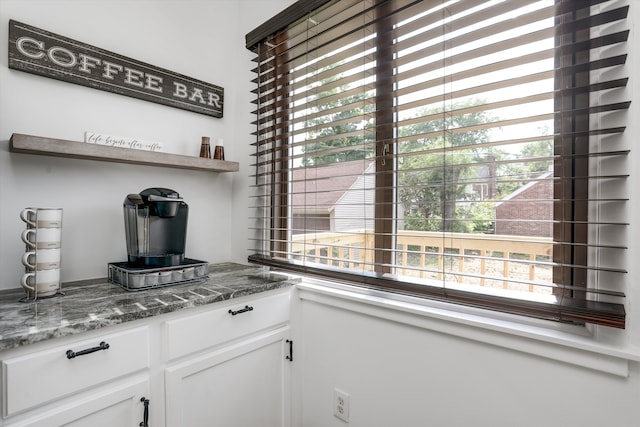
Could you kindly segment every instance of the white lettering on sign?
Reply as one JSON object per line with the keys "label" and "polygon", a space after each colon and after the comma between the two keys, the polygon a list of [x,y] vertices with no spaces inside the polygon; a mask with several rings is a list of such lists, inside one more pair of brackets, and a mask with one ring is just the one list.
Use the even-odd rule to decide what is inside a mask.
{"label": "white lettering on sign", "polygon": [[68,68],[74,67],[77,63],[76,58],[72,52],[67,49],[58,46],[54,46],[48,50],[48,56],[51,61],[57,65]]}
{"label": "white lettering on sign", "polygon": [[163,78],[158,76],[150,75],[152,74],[147,74],[146,77],[146,83],[145,88],[161,93],[163,90],[161,85],[163,82]]}
{"label": "white lettering on sign", "polygon": [[80,61],[79,59],[80,64],[79,71],[91,74],[91,69],[95,69],[99,64],[100,66],[102,62],[99,58],[95,58],[84,54],[79,54]]}
{"label": "white lettering on sign", "polygon": [[224,91],[220,87],[116,54],[24,24],[9,20],[9,67],[52,78],[179,108],[217,117],[222,117]]}
{"label": "white lettering on sign", "polygon": [[[123,83],[132,86],[151,90],[162,93],[164,89],[161,85],[163,81],[162,77],[146,73],[142,71],[80,53],[76,56],[68,49],[58,46],[54,46],[46,49],[44,42],[28,37],[22,37],[16,43],[17,49],[24,55],[33,59],[41,59],[45,54],[55,64],[67,68],[72,68],[79,64],[78,71],[92,75],[92,69],[102,68],[102,77],[113,81],[119,73],[124,73]],[[174,96],[191,101],[220,108],[220,96],[213,92],[207,92],[206,97],[202,88],[188,87],[184,83],[174,82]],[[30,45],[31,49],[24,47]]]}
{"label": "white lettering on sign", "polygon": [[123,67],[117,64],[113,64],[113,63],[107,61],[103,61],[103,66],[104,64],[102,77],[112,80],[113,80],[115,75],[119,72],[123,70]]}
{"label": "white lettering on sign", "polygon": [[139,79],[144,77],[145,73],[129,68],[125,67],[125,78],[124,83],[139,87],[144,87],[144,83]]}
{"label": "white lettering on sign", "polygon": [[186,98],[188,95],[186,89],[187,91],[187,86],[183,84],[178,82],[174,82],[175,89],[173,94],[175,97],[182,98]]}
{"label": "white lettering on sign", "polygon": [[208,92],[209,94],[209,98],[208,105],[212,105],[218,108],[222,108],[222,105],[219,103],[221,102],[219,94],[210,92]]}
{"label": "white lettering on sign", "polygon": [[185,85],[178,82],[174,82],[174,90],[173,95],[179,98],[188,99],[191,101],[196,101],[202,104],[213,106],[220,108],[220,98],[218,94],[211,92],[207,92],[207,101],[203,96],[203,91],[198,88],[191,88],[191,92],[189,92],[189,88]]}
{"label": "white lettering on sign", "polygon": [[[20,37],[16,42],[16,46],[19,52],[25,56],[34,59],[41,59],[45,55],[42,51],[44,48],[44,43],[36,40],[30,37]],[[25,44],[30,43],[35,46],[37,52],[33,53],[26,49],[25,48]]]}

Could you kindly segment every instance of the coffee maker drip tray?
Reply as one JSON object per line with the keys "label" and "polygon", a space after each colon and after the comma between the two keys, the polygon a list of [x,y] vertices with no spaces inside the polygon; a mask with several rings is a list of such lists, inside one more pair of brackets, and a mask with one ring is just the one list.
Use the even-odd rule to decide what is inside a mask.
{"label": "coffee maker drip tray", "polygon": [[118,285],[128,291],[136,291],[166,286],[181,284],[204,280],[208,278],[208,263],[203,261],[185,258],[180,265],[153,268],[137,266],[127,262],[108,263],[108,280],[113,283]]}

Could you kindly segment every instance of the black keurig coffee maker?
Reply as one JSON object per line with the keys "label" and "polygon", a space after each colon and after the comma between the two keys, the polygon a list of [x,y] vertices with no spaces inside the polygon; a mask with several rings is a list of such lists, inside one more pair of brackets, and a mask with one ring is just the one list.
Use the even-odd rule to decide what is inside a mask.
{"label": "black keurig coffee maker", "polygon": [[176,191],[165,188],[148,188],[137,194],[128,194],[123,203],[128,261],[130,265],[142,267],[163,267],[180,265],[184,259],[188,213],[188,206]]}
{"label": "black keurig coffee maker", "polygon": [[123,204],[127,253],[127,262],[108,262],[108,278],[110,282],[118,285],[128,291],[139,291],[157,287],[200,282],[208,279],[209,269],[208,262],[185,257],[185,251],[188,211],[188,206],[176,191],[165,188],[148,188],[137,194],[127,194]]}

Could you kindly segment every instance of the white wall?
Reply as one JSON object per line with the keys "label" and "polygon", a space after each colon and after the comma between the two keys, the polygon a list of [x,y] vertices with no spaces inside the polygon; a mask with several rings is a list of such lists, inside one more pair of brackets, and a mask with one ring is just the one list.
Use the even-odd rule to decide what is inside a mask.
{"label": "white wall", "polygon": [[[503,347],[516,337],[500,336],[496,345],[494,339],[484,340],[484,330],[470,327],[465,338],[439,330],[438,320],[406,313],[402,315],[338,299],[334,301],[304,290],[293,325],[300,328],[294,337],[294,361],[299,377],[293,395],[298,397],[296,418],[303,427],[339,427],[347,425],[333,415],[333,395],[335,387],[350,395],[349,427],[467,427],[604,427],[636,427],[640,418],[640,370],[637,362],[630,365],[628,377],[616,375],[578,365],[580,357],[576,353],[574,361],[559,361],[533,354],[515,344],[513,349]],[[547,347],[546,343],[538,342],[533,347]]]}
{"label": "white wall", "polygon": [[[24,248],[19,236],[25,225],[17,216],[27,206],[64,208],[62,280],[67,281],[105,276],[107,262],[126,260],[122,206],[125,195],[154,186],[169,187],[179,192],[190,206],[186,256],[213,262],[246,260],[246,192],[249,158],[249,105],[250,53],[244,49],[244,35],[264,20],[288,5],[291,1],[216,1],[2,0],[0,4],[0,273],[0,289],[19,287],[19,278],[24,271],[20,261]],[[219,119],[8,69],[8,24],[9,18],[163,68],[221,86],[225,89],[224,117]],[[141,166],[10,153],[8,141],[13,132],[82,142],[85,130],[163,142],[167,152],[198,156],[201,136],[224,137],[227,160],[240,161],[240,172],[222,174],[156,167]]]}

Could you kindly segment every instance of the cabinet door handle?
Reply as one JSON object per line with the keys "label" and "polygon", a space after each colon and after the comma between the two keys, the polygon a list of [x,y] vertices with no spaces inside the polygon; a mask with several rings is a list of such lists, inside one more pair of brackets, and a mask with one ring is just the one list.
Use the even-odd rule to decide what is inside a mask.
{"label": "cabinet door handle", "polygon": [[139,400],[144,403],[143,421],[138,425],[141,427],[148,427],[149,407],[149,400],[144,397],[143,397]]}
{"label": "cabinet door handle", "polygon": [[66,355],[69,360],[78,356],[84,355],[96,352],[97,351],[103,350],[107,350],[109,348],[109,344],[103,341],[98,346],[82,350],[75,352],[71,350],[67,350]]}
{"label": "cabinet door handle", "polygon": [[288,360],[293,363],[293,341],[288,339],[286,341],[289,345],[289,355],[284,358]]}
{"label": "cabinet door handle", "polygon": [[254,308],[251,306],[245,305],[245,307],[241,309],[236,311],[229,309],[228,313],[229,313],[234,316],[245,312],[252,311]]}

